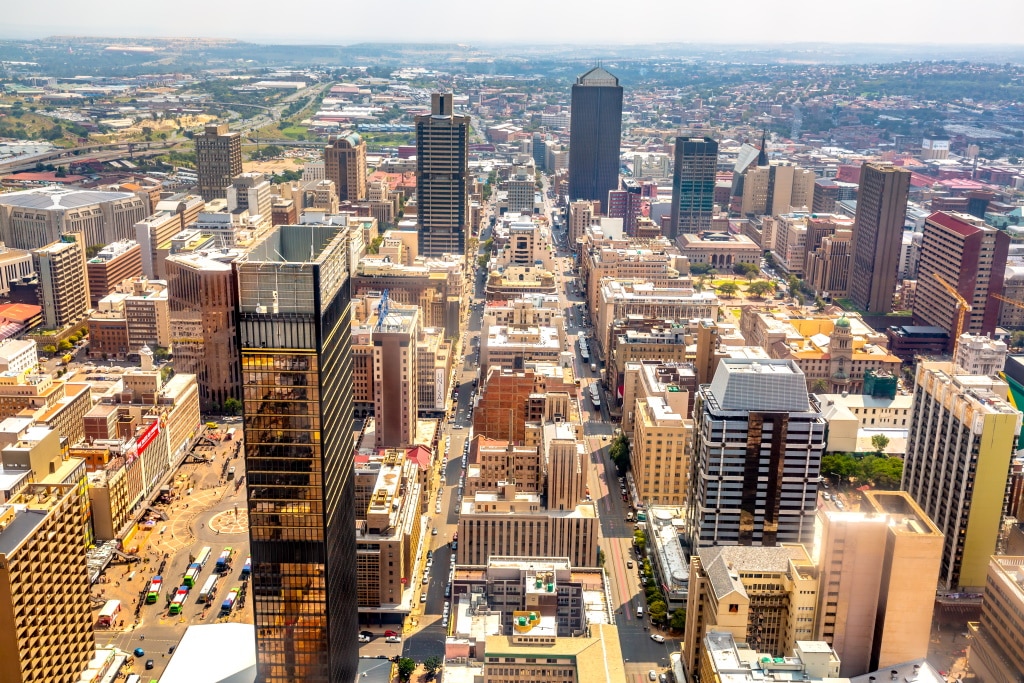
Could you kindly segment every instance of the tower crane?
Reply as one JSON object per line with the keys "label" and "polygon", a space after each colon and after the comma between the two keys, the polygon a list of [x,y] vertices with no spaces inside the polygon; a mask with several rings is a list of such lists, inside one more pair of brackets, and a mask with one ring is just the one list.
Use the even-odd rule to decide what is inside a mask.
{"label": "tower crane", "polygon": [[952,352],[955,359],[960,337],[963,331],[965,315],[973,309],[958,291],[938,273],[933,272],[932,276],[942,287],[948,293],[957,301],[957,308],[954,335],[952,347]]}

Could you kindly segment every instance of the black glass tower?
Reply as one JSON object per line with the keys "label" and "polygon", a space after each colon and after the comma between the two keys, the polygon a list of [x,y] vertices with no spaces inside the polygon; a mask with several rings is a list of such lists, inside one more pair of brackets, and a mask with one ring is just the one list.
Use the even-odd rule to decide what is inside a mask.
{"label": "black glass tower", "polygon": [[599,66],[578,77],[572,88],[571,104],[569,164],[569,201],[581,200],[600,201],[602,208],[606,210],[609,192],[618,188],[623,92],[617,78]]}
{"label": "black glass tower", "polygon": [[680,137],[675,140],[675,164],[673,178],[673,186],[671,224],[669,238],[674,239],[681,234],[695,234],[710,230],[714,213],[714,191],[716,182],[718,149],[718,143],[709,137],[700,138]]}
{"label": "black glass tower", "polygon": [[352,368],[347,227],[328,225],[280,225],[253,245],[238,263],[239,310],[238,329],[244,409],[246,476],[253,570],[250,595],[254,605],[257,651],[257,680],[261,683],[323,683],[354,680],[358,662],[356,567],[352,427]]}

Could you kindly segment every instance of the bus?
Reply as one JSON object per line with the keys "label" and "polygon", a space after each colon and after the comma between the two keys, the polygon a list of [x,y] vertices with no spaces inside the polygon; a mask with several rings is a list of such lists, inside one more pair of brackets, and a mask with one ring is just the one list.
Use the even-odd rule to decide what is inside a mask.
{"label": "bus", "polygon": [[141,683],[141,677],[137,674],[130,674],[124,683]]}
{"label": "bus", "polygon": [[219,578],[219,574],[213,574],[207,579],[200,592],[198,598],[198,602],[201,604],[206,604],[212,601],[216,592],[216,588]]}
{"label": "bus", "polygon": [[192,563],[188,568],[183,577],[182,584],[190,589],[194,587],[199,578],[202,568],[198,563]]}
{"label": "bus", "polygon": [[601,403],[600,398],[600,393],[596,383],[592,383],[589,387],[589,391],[592,403],[595,407],[599,408]]}
{"label": "bus", "polygon": [[104,605],[99,615],[97,625],[101,628],[109,628],[112,626],[114,618],[120,610],[121,604],[119,600],[108,600]]}
{"label": "bus", "polygon": [[201,568],[205,566],[211,555],[212,551],[211,547],[207,546],[201,549],[199,553],[193,561],[194,563],[199,564]]}
{"label": "bus", "polygon": [[184,585],[179,587],[171,603],[168,611],[169,615],[179,615],[181,612],[188,595],[189,588]]}
{"label": "bus", "polygon": [[241,571],[240,578],[244,580],[248,579],[251,575],[252,567],[251,556],[247,557]]}
{"label": "bus", "polygon": [[240,587],[234,587],[229,593],[227,597],[223,602],[221,606],[221,615],[230,615],[238,595],[240,591]]}
{"label": "bus", "polygon": [[230,570],[231,559],[233,555],[233,549],[230,547],[226,547],[222,552],[216,561],[215,570],[218,573],[225,573]]}
{"label": "bus", "polygon": [[162,584],[162,577],[158,575],[153,577],[146,595],[145,604],[154,604],[158,601]]}
{"label": "bus", "polygon": [[232,440],[236,433],[237,433],[237,429],[232,427],[227,430],[225,436],[225,440],[228,441]]}

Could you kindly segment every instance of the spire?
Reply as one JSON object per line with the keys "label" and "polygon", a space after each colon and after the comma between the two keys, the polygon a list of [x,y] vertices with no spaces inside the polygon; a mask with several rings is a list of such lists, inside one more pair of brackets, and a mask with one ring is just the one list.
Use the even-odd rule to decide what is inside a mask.
{"label": "spire", "polygon": [[769,164],[767,153],[766,129],[763,129],[762,134],[760,149],[757,160],[757,166],[768,166]]}

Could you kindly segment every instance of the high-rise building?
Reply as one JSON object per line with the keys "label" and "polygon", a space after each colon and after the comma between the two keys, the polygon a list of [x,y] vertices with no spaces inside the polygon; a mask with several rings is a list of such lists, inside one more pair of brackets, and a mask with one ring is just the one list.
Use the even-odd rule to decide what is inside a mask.
{"label": "high-rise building", "polygon": [[1002,292],[1010,240],[1008,234],[985,224],[982,220],[966,214],[937,212],[926,218],[923,235],[914,313],[923,324],[939,326],[954,336],[959,306],[957,301],[933,275],[938,274],[962,296],[971,308],[965,314],[962,332],[977,335],[992,335],[998,323],[1001,303],[993,296]]}
{"label": "high-rise building", "polygon": [[137,242],[129,239],[116,242],[108,245],[87,261],[86,268],[90,294],[90,304],[94,309],[100,300],[115,290],[124,280],[142,276],[141,248]]}
{"label": "high-rise building", "polygon": [[228,398],[241,399],[241,387],[237,363],[223,361],[237,357],[237,287],[231,262],[238,252],[175,254],[165,260],[168,279],[171,337],[177,371],[195,374],[198,382],[200,401],[204,410],[216,410],[223,407]]}
{"label": "high-rise building", "polygon": [[594,204],[590,201],[578,200],[569,205],[568,230],[568,240],[571,249],[576,250],[577,240],[583,237],[588,227],[592,224],[595,214]]}
{"label": "high-rise building", "polygon": [[376,429],[375,436],[377,448],[389,448],[410,447],[415,445],[418,410],[418,390],[417,347],[419,308],[414,305],[403,305],[383,300],[375,315],[371,316],[368,324],[372,328],[373,352],[373,373]]}
{"label": "high-rise building", "polygon": [[264,173],[253,172],[241,174],[233,178],[230,185],[226,190],[228,210],[232,212],[247,211],[251,221],[259,215],[258,227],[263,228],[271,227],[272,221],[272,211],[273,197],[271,193],[271,186]]}
{"label": "high-rise building", "polygon": [[579,76],[572,87],[571,102],[569,165],[569,200],[607,201],[608,193],[618,188],[619,175],[623,90],[616,77],[601,67],[596,67]]}
{"label": "high-rise building", "polygon": [[345,136],[330,136],[324,152],[324,178],[333,181],[337,198],[341,202],[354,202],[366,199],[367,194],[366,179],[367,174],[366,155],[366,144],[357,133],[353,133]]}
{"label": "high-rise building", "polygon": [[0,622],[5,625],[0,631],[0,679],[7,683],[45,682],[50,683],[76,683],[86,668],[95,647],[89,582],[83,538],[83,525],[77,485],[73,484],[29,484],[25,490],[8,505],[0,505],[0,596]]}
{"label": "high-rise building", "polygon": [[874,313],[887,313],[891,311],[899,263],[899,258],[909,190],[910,172],[889,163],[865,162],[861,170],[860,186],[851,246],[851,267],[848,285],[849,298],[863,310]]}
{"label": "high-rise building", "polygon": [[453,97],[452,93],[433,93],[431,114],[417,116],[415,121],[417,138],[417,218],[419,234],[419,254],[430,258],[447,254],[463,254],[465,245],[465,234],[469,226],[469,199],[468,140],[469,116],[454,114]]}
{"label": "high-rise building", "polygon": [[928,652],[935,592],[943,543],[943,535],[906,492],[868,491],[860,511],[825,511],[821,516],[822,525],[820,549],[816,637],[829,643],[842,660],[841,676],[850,677],[926,656]]}
{"label": "high-rise building", "polygon": [[971,640],[968,659],[971,670],[979,680],[1004,683],[1019,681],[1024,668],[1024,557],[1018,556],[997,555],[992,557],[989,562],[981,614],[979,622],[967,624]]}
{"label": "high-rise building", "polygon": [[692,547],[733,544],[774,546],[780,543],[812,543],[820,462],[826,446],[826,424],[816,400],[808,394],[804,373],[792,360],[722,359],[711,383],[699,386],[694,411],[696,439],[688,497]]}
{"label": "high-rise building", "polygon": [[357,591],[352,426],[351,308],[348,256],[348,227],[336,225],[277,226],[256,241],[236,267],[238,282],[238,339],[244,394],[246,475],[253,570],[251,589],[257,639],[257,676],[264,683],[301,681],[305,683],[353,680],[357,662]]}
{"label": "high-rise building", "polygon": [[32,251],[35,269],[38,277],[38,301],[43,310],[43,323],[46,329],[57,330],[82,322],[89,308],[89,292],[85,261],[85,251],[81,241],[81,235],[65,235],[60,240],[49,245]]}
{"label": "high-rise building", "polygon": [[227,124],[210,124],[205,126],[204,134],[194,137],[199,192],[205,201],[227,197],[227,188],[231,185],[234,178],[243,172],[241,150],[241,134],[237,132],[230,132]]}
{"label": "high-rise building", "polygon": [[1008,385],[997,377],[960,374],[951,362],[918,362],[901,489],[909,493],[945,536],[938,586],[950,589],[984,586],[988,559],[996,551],[1011,460],[1021,428],[1021,414],[1007,402]]}
{"label": "high-rise building", "polygon": [[679,137],[675,143],[675,165],[673,175],[672,217],[669,238],[674,239],[680,234],[694,234],[703,232],[711,229],[714,206],[714,192],[716,180],[718,153],[718,143],[711,138]]}

